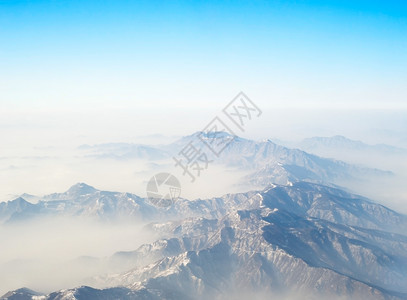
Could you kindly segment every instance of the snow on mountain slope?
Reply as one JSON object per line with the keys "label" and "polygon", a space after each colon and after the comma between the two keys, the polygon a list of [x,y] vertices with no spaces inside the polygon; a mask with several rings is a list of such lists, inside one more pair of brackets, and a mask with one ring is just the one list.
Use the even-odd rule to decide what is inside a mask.
{"label": "snow on mountain slope", "polygon": [[8,300],[31,300],[33,299],[40,300],[46,297],[43,294],[36,292],[27,288],[22,288],[17,290],[9,292],[2,296],[1,299]]}
{"label": "snow on mountain slope", "polygon": [[34,209],[35,205],[28,202],[24,199],[21,197],[11,201],[5,202],[0,202],[0,224],[8,220],[25,211],[30,211]]}
{"label": "snow on mountain slope", "polygon": [[[333,298],[341,296],[345,299],[407,299],[407,238],[404,233],[407,217],[369,200],[336,188],[307,182],[296,182],[287,186],[273,185],[262,191],[227,195],[218,198],[189,200],[181,199],[168,209],[155,208],[142,199],[130,194],[99,191],[84,184],[78,184],[64,193],[47,196],[33,207],[45,208],[44,203],[48,205],[48,214],[62,213],[104,217],[127,216],[143,216],[144,220],[156,221],[146,227],[158,233],[161,238],[153,243],[144,245],[133,251],[119,252],[107,259],[108,263],[128,269],[115,274],[89,279],[83,282],[96,288],[84,287],[59,291],[40,297],[49,299],[226,299],[240,290],[251,293],[259,292],[279,297],[291,293],[312,297]],[[106,209],[93,209],[97,203],[105,203]]]}
{"label": "snow on mountain slope", "polygon": [[[159,260],[155,263],[104,279],[107,285],[123,284],[132,289],[146,288],[154,290],[160,287],[171,290],[184,291],[186,299],[194,291],[203,296],[224,297],[219,291],[226,293],[236,285],[251,290],[265,289],[274,292],[283,291],[288,287],[313,293],[346,295],[350,299],[358,299],[368,295],[372,299],[406,298],[405,283],[407,279],[407,237],[383,231],[338,224],[309,216],[306,209],[296,209],[298,215],[291,212],[293,198],[302,198],[295,203],[300,206],[305,203],[318,209],[318,204],[313,204],[310,194],[314,193],[336,195],[343,202],[350,201],[349,206],[345,203],[343,210],[350,210],[349,214],[355,213],[353,207],[357,202],[361,213],[368,203],[374,213],[379,206],[364,199],[339,190],[308,183],[293,187],[294,191],[304,189],[304,194],[295,194],[291,197],[279,198],[269,192],[283,188],[276,186],[257,195],[260,200],[258,209],[244,210],[232,210],[217,222],[200,218],[152,225],[157,231],[168,234],[169,238],[150,245],[145,245],[132,253],[128,253],[128,264],[142,265],[141,260],[145,258],[145,263],[150,263],[155,259]],[[366,213],[372,221],[365,226],[380,227],[384,219],[396,217],[405,221],[405,217],[389,210],[386,214],[372,214],[369,209]],[[222,270],[210,269],[214,266],[222,266]],[[269,201],[276,197],[276,202]],[[334,285],[335,292],[331,293]]]}
{"label": "snow on mountain slope", "polygon": [[[363,178],[367,176],[392,176],[391,172],[348,164],[337,160],[322,158],[297,149],[291,149],[274,143],[270,140],[262,141],[254,141],[231,135],[224,132],[207,133],[197,132],[191,135],[186,136],[170,144],[153,147],[129,144],[114,144],[95,146],[90,149],[99,148],[97,156],[123,159],[134,158],[157,160],[176,156],[190,143],[207,154],[209,160],[214,163],[247,171],[253,173],[247,178],[243,178],[244,183],[248,181],[255,186],[264,186],[271,182],[285,185],[288,181],[303,180],[334,183],[340,180],[352,178]],[[232,142],[217,157],[203,141],[211,145],[222,144],[227,140]],[[141,153],[140,148],[144,149]]]}
{"label": "snow on mountain slope", "polygon": [[146,199],[141,198],[134,194],[117,192],[101,191],[94,188],[83,183],[78,183],[63,193],[56,193],[42,197],[36,204],[31,204],[21,198],[5,203],[0,203],[0,220],[4,223],[9,223],[30,220],[28,219],[49,216],[58,216],[89,217],[104,221],[130,221],[147,222],[157,220],[174,219],[186,216],[204,216],[209,218],[223,216],[228,209],[242,203],[246,206],[250,204],[253,199],[249,199],[256,193],[252,192],[237,194],[228,194],[221,197],[203,200],[197,199],[192,201],[181,198],[176,201],[174,205],[164,208],[156,207]]}
{"label": "snow on mountain slope", "polygon": [[322,219],[341,224],[356,226],[373,229],[379,229],[403,233],[405,233],[407,228],[407,221],[406,216],[398,213],[386,207],[371,201],[366,198],[348,193],[342,190],[322,185],[303,182],[296,182],[289,186],[275,186],[274,188],[268,189],[263,194],[265,205],[275,208],[282,209],[298,214]]}
{"label": "snow on mountain slope", "polygon": [[[128,218],[133,218],[141,220],[143,216],[149,216],[156,208],[147,205],[143,199],[135,195],[129,193],[107,192],[98,190],[81,183],[70,188],[67,192],[49,195],[42,198],[35,204],[28,204],[11,214],[4,213],[5,217],[2,222],[8,222],[25,221],[32,218],[47,216],[77,216],[94,217],[103,220],[120,220],[124,221]],[[11,211],[11,208],[4,207],[4,211]]]}
{"label": "snow on mountain slope", "polygon": [[406,228],[407,221],[405,216],[363,197],[351,194],[340,189],[307,182],[297,182],[286,186],[280,185],[273,185],[260,193],[254,192],[231,194],[204,200],[200,199],[190,200],[180,198],[175,204],[167,208],[157,208],[147,200],[130,193],[101,191],[82,183],[73,186],[67,192],[48,195],[43,197],[37,204],[31,204],[21,198],[5,203],[0,203],[0,219],[4,222],[15,222],[43,216],[59,216],[92,217],[103,221],[124,220],[149,222],[159,220],[173,220],[188,217],[220,218],[232,210],[257,208],[263,198],[265,204],[279,209],[283,208],[297,214],[319,218],[342,224],[357,226],[372,229],[383,229],[396,232],[402,232]]}
{"label": "snow on mountain slope", "polygon": [[[192,221],[188,219],[184,229],[184,224],[167,224],[167,226],[179,234],[177,238],[180,253],[169,257],[167,250],[175,242],[160,243],[163,257],[154,263],[134,269],[119,275],[113,275],[104,279],[107,286],[124,285],[130,289],[165,290],[177,291],[187,299],[224,299],[236,286],[248,291],[264,290],[276,294],[293,290],[319,294],[321,296],[346,296],[350,299],[358,299],[364,296],[374,299],[385,299],[403,295],[399,290],[405,290],[403,283],[406,279],[406,256],[395,263],[392,255],[380,250],[377,241],[369,245],[366,238],[363,243],[345,235],[358,230],[351,227],[340,228],[340,233],[331,231],[324,220],[316,226],[311,219],[306,219],[284,212],[265,208],[258,210],[232,212],[218,221],[217,227],[203,219],[194,221],[195,227],[200,228],[200,233],[208,225],[203,235],[187,229]],[[406,237],[399,236],[392,241],[406,250]],[[369,235],[373,237],[382,234],[372,231]],[[342,247],[337,246],[339,239]]]}

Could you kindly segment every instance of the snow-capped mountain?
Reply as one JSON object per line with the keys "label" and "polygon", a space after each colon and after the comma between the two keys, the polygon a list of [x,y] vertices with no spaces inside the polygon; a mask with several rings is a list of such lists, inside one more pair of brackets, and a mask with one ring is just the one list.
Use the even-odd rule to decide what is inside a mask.
{"label": "snow-capped mountain", "polygon": [[[46,216],[61,216],[90,217],[105,221],[114,221],[118,220],[151,222],[156,220],[177,219],[187,216],[191,217],[220,218],[231,210],[255,208],[260,205],[255,192],[228,194],[221,197],[191,200],[180,198],[171,206],[167,208],[156,207],[146,199],[130,193],[102,191],[83,183],[78,183],[65,192],[46,195],[36,204],[31,204],[20,197],[13,201],[0,203],[0,220],[4,223],[11,223]],[[271,188],[266,188],[265,201],[272,201],[274,206],[279,209],[284,208],[300,215],[307,215],[342,224],[353,225],[373,229],[380,228],[397,232],[401,231],[407,223],[404,216],[379,204],[370,201],[363,197],[353,195],[340,189],[318,184],[303,182],[297,182],[286,186],[273,184]]]}
{"label": "snow-capped mountain", "polygon": [[304,182],[297,182],[288,186],[275,186],[263,194],[265,204],[278,209],[286,210],[301,216],[306,216],[325,220],[339,224],[355,226],[371,229],[379,229],[394,232],[404,233],[407,229],[406,216],[398,213],[386,207],[360,196],[351,194],[340,189]]}
{"label": "snow-capped mountain", "polygon": [[[290,181],[306,180],[316,182],[326,182],[335,183],[344,180],[365,178],[367,176],[392,176],[391,172],[348,164],[341,161],[319,157],[297,149],[291,149],[274,143],[270,140],[256,141],[246,139],[223,132],[206,133],[202,132],[197,132],[191,135],[186,136],[168,145],[154,146],[146,146],[134,144],[118,144],[96,145],[89,148],[94,151],[94,155],[100,158],[106,157],[123,159],[130,158],[138,158],[151,160],[169,158],[176,156],[188,146],[192,145],[207,155],[208,159],[212,163],[247,171],[251,173],[248,177],[242,178],[242,182],[249,183],[253,186],[263,187],[271,182],[285,184]],[[221,145],[227,143],[223,151],[214,155],[212,145]]]}
{"label": "snow-capped mountain", "polygon": [[[172,145],[173,148],[178,148],[189,143],[199,144],[199,148],[206,150],[210,159],[216,163],[223,164],[230,167],[236,167],[252,172],[242,179],[242,183],[249,183],[253,186],[259,187],[263,187],[271,182],[280,184],[284,184],[295,181],[307,181],[325,183],[342,183],[349,180],[359,180],[373,177],[386,178],[393,175],[392,172],[356,165],[346,163],[342,161],[320,157],[303,151],[298,149],[291,149],[274,143],[270,140],[260,141],[254,141],[234,136],[229,135],[223,132],[217,133],[207,133],[199,132],[193,135],[185,137],[181,139]],[[211,140],[209,144],[220,144],[226,140],[231,141],[226,148],[220,153],[219,157],[212,154],[205,145],[205,143],[198,143],[203,139]]]}
{"label": "snow-capped mountain", "polygon": [[[189,229],[184,231],[182,223],[175,227],[180,252],[178,255],[166,256],[154,263],[128,271],[119,275],[113,275],[105,279],[107,285],[123,285],[132,290],[160,291],[170,299],[176,299],[167,294],[171,290],[178,299],[226,299],[238,287],[247,291],[262,291],[277,295],[290,291],[319,294],[324,297],[341,295],[351,299],[366,297],[373,299],[386,299],[394,296],[405,297],[406,263],[406,255],[400,255],[406,248],[406,236],[393,236],[383,240],[383,232],[368,232],[352,227],[337,226],[331,223],[307,218],[302,218],[288,212],[265,208],[259,210],[239,211],[230,214],[219,220],[216,227],[210,226],[206,228],[208,232],[201,237]],[[401,252],[394,254],[386,244],[391,239],[393,247],[400,247]],[[166,253],[168,247],[174,248],[174,240],[162,244],[162,251]],[[206,220],[197,220],[201,231],[205,228]],[[384,249],[378,247],[382,242]]]}
{"label": "snow-capped mountain", "polygon": [[[86,286],[59,291],[46,295],[34,296],[27,292],[24,299],[237,299],[243,292],[278,297],[297,295],[299,300],[317,296],[346,299],[407,299],[407,238],[405,234],[407,226],[407,217],[358,195],[354,195],[336,188],[307,182],[297,182],[286,186],[272,185],[262,191],[228,195],[205,200],[192,200],[180,199],[169,209],[164,210],[159,208],[161,220],[146,226],[162,237],[158,240],[129,252],[119,252],[108,259],[112,263],[119,262],[127,267],[127,271],[85,280]],[[47,203],[72,203],[64,207],[74,207],[80,203],[86,205],[109,195],[109,202],[117,203],[110,206],[109,214],[122,214],[119,203],[124,199],[137,199],[130,194],[103,192],[79,183],[64,193],[47,196]],[[7,293],[2,299],[15,299],[25,291]],[[137,198],[138,202],[128,201],[135,204],[153,208],[143,199]],[[55,209],[48,213],[59,213]],[[104,211],[96,210],[99,215]]]}
{"label": "snow-capped mountain", "polygon": [[[21,197],[9,202],[0,203],[0,221],[3,223],[10,223],[48,216],[66,216],[92,218],[103,221],[127,221],[146,222],[174,218],[179,218],[185,216],[204,216],[209,218],[222,216],[233,204],[243,202],[240,198],[247,199],[251,193],[240,194],[236,195],[226,195],[222,197],[205,200],[199,199],[195,201],[180,198],[172,206],[165,208],[156,207],[146,199],[140,197],[134,194],[117,192],[101,191],[83,183],[78,183],[70,188],[65,192],[52,194],[41,197],[37,203],[33,204],[26,201]],[[232,201],[226,203],[227,199],[233,197]]]}
{"label": "snow-capped mountain", "polygon": [[42,197],[36,204],[31,204],[21,198],[5,203],[1,203],[1,207],[0,220],[9,223],[19,221],[25,221],[32,218],[47,216],[63,216],[92,217],[104,220],[124,220],[131,217],[141,220],[146,216],[150,216],[155,207],[145,204],[144,200],[134,194],[113,192],[100,191],[83,183],[78,183],[70,188],[69,190],[63,193],[56,193]]}
{"label": "snow-capped mountain", "polygon": [[2,299],[17,300],[27,300],[36,299],[40,299],[44,296],[42,294],[34,291],[27,288],[22,288],[17,290],[9,292],[2,296]]}
{"label": "snow-capped mountain", "polygon": [[22,197],[18,197],[17,199],[11,201],[5,202],[0,202],[0,224],[14,218],[15,216],[19,214],[23,214],[27,211],[31,211],[35,210],[35,205],[28,202],[24,199]]}

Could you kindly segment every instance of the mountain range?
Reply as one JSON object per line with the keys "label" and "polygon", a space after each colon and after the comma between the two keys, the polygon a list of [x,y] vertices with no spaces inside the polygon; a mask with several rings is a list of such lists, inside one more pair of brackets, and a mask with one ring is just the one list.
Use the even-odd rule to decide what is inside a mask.
{"label": "mountain range", "polygon": [[[128,160],[139,159],[165,165],[191,144],[212,163],[247,172],[236,184],[253,187],[248,192],[227,194],[207,199],[191,199],[179,198],[169,207],[157,207],[150,200],[131,193],[99,190],[84,183],[76,184],[64,192],[40,196],[24,194],[11,201],[0,203],[0,227],[6,229],[16,225],[29,226],[31,221],[41,222],[47,218],[60,217],[75,220],[95,220],[97,224],[132,223],[143,224],[143,229],[155,239],[129,251],[122,250],[103,257],[78,257],[69,263],[90,267],[101,272],[77,278],[81,285],[54,291],[36,291],[26,287],[11,291],[2,296],[1,300],[102,299],[262,299],[269,298],[296,299],[407,299],[407,216],[337,185],[345,180],[357,181],[372,176],[385,179],[394,175],[390,172],[351,164],[279,145],[270,140],[254,141],[223,133],[210,133],[198,132],[166,145],[154,146],[131,144],[107,144],[79,147],[83,154],[98,159]],[[307,143],[322,143],[356,148],[365,147],[335,136],[335,142],[315,139]],[[228,145],[219,154],[207,145],[220,145],[226,141]]]}
{"label": "mountain range", "polygon": [[[181,199],[169,208],[158,208],[131,194],[100,191],[82,183],[74,186],[66,192],[47,196],[37,204],[21,205],[21,199],[2,210],[4,215],[13,216],[12,209],[17,215],[27,211],[44,213],[45,203],[59,203],[49,206],[48,214],[64,214],[75,215],[79,212],[105,220],[116,215],[123,217],[123,212],[127,212],[127,217],[138,219],[142,214],[148,223],[147,227],[161,236],[159,240],[129,252],[119,252],[107,259],[112,262],[118,261],[128,269],[120,273],[84,279],[84,286],[41,295],[25,289],[8,293],[1,299],[235,299],[243,292],[284,297],[293,294],[308,297],[343,297],[347,299],[407,299],[407,238],[404,234],[407,228],[407,217],[365,198],[333,187],[307,182],[298,182],[287,185],[272,185],[261,191],[226,195],[220,198],[189,200]],[[98,201],[106,204],[106,209],[91,209]],[[58,210],[54,208],[65,202],[65,206]]]}
{"label": "mountain range", "polygon": [[278,144],[291,148],[296,148],[318,156],[334,158],[351,163],[357,163],[366,165],[376,167],[378,161],[383,161],[387,162],[378,165],[379,169],[383,165],[389,166],[388,162],[392,162],[395,160],[404,159],[407,155],[407,149],[385,144],[370,144],[357,140],[353,140],[340,135],[328,137],[315,137],[307,138],[297,142],[293,141],[273,140]]}
{"label": "mountain range", "polygon": [[[224,132],[207,133],[203,132],[197,132],[191,135],[186,136],[170,144],[157,146],[119,143],[115,144],[104,144],[91,146],[85,145],[79,148],[88,150],[87,155],[100,159],[114,159],[125,160],[133,158],[146,159],[159,163],[163,163],[167,160],[177,156],[186,147],[191,144],[202,152],[206,154],[210,162],[215,164],[246,171],[248,175],[242,178],[240,183],[248,184],[252,187],[263,187],[270,183],[286,184],[291,181],[309,181],[323,183],[341,183],[345,180],[363,180],[369,177],[390,177],[394,174],[389,171],[381,170],[360,165],[349,164],[339,160],[324,158],[308,153],[302,150],[284,147],[275,143],[270,140],[256,141],[234,136]],[[203,140],[208,139],[212,145],[220,144],[226,140],[231,141],[219,155],[215,155]],[[174,164],[173,159],[169,164]]]}

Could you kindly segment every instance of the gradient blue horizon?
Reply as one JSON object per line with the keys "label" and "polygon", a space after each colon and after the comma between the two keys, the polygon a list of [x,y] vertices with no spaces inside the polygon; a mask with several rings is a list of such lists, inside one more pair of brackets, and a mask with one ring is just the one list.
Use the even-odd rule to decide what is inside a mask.
{"label": "gradient blue horizon", "polygon": [[[217,93],[222,97],[243,90],[257,97],[274,98],[279,103],[297,103],[296,98],[312,105],[334,102],[352,106],[357,98],[361,106],[388,101],[394,107],[403,106],[407,95],[405,84],[407,80],[407,2],[397,1],[135,1],[0,1],[0,78],[3,83],[0,87],[0,103],[1,107],[55,106],[85,103],[116,103],[141,105],[137,99],[148,99],[162,106],[166,92],[176,99],[179,106],[187,105],[193,95],[200,94],[210,97]],[[197,102],[204,101],[197,96]]]}

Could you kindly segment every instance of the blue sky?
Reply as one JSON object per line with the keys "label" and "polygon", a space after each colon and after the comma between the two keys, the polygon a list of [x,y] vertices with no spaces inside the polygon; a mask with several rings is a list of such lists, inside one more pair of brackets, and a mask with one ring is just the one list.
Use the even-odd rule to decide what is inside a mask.
{"label": "blue sky", "polygon": [[[263,111],[262,116],[249,124],[244,132],[235,133],[250,138],[300,139],[305,137],[341,135],[371,143],[387,143],[407,148],[407,2],[397,1],[117,1],[8,1],[0,0],[0,180],[5,188],[3,194],[55,192],[82,181],[112,189],[132,191],[136,180],[133,165],[102,165],[95,163],[94,169],[78,161],[75,150],[79,145],[115,142],[140,142],[140,136],[158,133],[170,136],[186,135],[203,129],[239,91],[244,91]],[[111,170],[106,178],[105,169]]]}
{"label": "blue sky", "polygon": [[0,109],[52,108],[133,107],[153,110],[164,106],[183,108],[219,108],[219,101],[226,101],[242,90],[265,106],[349,108],[405,108],[407,95],[407,2],[403,1],[0,1]]}

